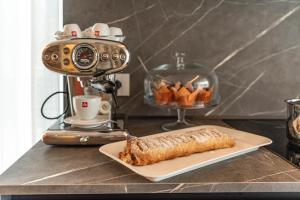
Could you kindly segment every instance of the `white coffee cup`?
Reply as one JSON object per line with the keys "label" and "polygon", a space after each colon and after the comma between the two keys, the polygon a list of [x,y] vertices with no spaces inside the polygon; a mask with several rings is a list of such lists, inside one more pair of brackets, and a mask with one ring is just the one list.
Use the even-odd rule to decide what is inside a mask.
{"label": "white coffee cup", "polygon": [[122,29],[121,29],[117,27],[110,27],[110,35],[109,39],[114,41],[123,42],[125,38],[125,36],[123,36],[123,34]]}
{"label": "white coffee cup", "polygon": [[122,29],[121,29],[117,27],[111,27],[109,28],[110,30],[110,35],[113,36],[123,36],[123,34]]}
{"label": "white coffee cup", "polygon": [[82,36],[86,38],[90,38],[91,37],[91,33],[92,27],[90,27],[86,28],[83,32],[82,30]]}
{"label": "white coffee cup", "polygon": [[91,37],[94,38],[102,37],[102,36],[106,37],[110,35],[110,30],[108,25],[103,23],[98,23],[94,24],[91,30]]}
{"label": "white coffee cup", "polygon": [[80,38],[81,36],[81,31],[80,27],[76,24],[65,24],[63,28],[64,31],[63,31],[65,35],[67,35],[69,37],[78,38],[76,37]]}
{"label": "white coffee cup", "polygon": [[75,111],[75,115],[79,117],[80,119],[85,120],[90,120],[96,118],[99,112],[101,103],[101,97],[93,95],[83,95],[81,96],[74,96],[73,99],[73,106]]}

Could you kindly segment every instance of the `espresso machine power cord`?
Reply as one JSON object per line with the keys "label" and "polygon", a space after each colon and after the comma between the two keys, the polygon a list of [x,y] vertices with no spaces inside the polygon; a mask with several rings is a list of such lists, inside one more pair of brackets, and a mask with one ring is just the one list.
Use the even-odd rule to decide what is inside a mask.
{"label": "espresso machine power cord", "polygon": [[[61,118],[63,116],[68,112],[69,108],[69,103],[68,98],[69,100],[68,93],[69,92],[63,91],[59,91],[55,92],[50,95],[46,98],[42,104],[41,109],[40,111],[42,116],[46,119],[52,120]],[[63,94],[65,95],[67,99],[67,103],[63,112],[64,113],[59,114],[59,115],[54,117],[50,117],[44,114],[44,107],[48,100],[52,98],[54,96],[58,94]]]}

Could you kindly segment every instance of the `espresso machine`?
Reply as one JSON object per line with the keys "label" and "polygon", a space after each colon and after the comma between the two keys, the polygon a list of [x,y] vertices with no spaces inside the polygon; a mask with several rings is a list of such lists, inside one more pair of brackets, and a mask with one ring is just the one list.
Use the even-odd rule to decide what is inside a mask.
{"label": "espresso machine", "polygon": [[[64,107],[69,109],[68,113],[63,116],[51,127],[43,134],[43,143],[53,145],[98,145],[126,139],[128,134],[115,118],[118,105],[117,96],[117,91],[121,86],[121,82],[117,80],[115,74],[125,69],[128,65],[130,58],[130,54],[126,46],[120,42],[106,39],[90,38],[74,38],[72,39],[58,40],[47,45],[43,51],[42,56],[43,64],[50,70],[65,75],[66,79],[65,83],[67,86],[67,100]],[[104,122],[98,126],[88,127],[75,126],[65,121],[66,117],[75,115],[73,100],[75,95],[97,95],[109,102],[107,113]]]}

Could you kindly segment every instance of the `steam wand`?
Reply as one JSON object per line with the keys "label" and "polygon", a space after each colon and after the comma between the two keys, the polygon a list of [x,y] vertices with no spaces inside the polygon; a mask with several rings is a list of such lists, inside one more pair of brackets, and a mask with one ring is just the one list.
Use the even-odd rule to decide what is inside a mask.
{"label": "steam wand", "polygon": [[104,92],[107,93],[112,94],[113,100],[116,108],[119,108],[119,106],[117,98],[117,92],[120,87],[121,89],[122,83],[118,80],[114,81],[102,79],[103,80],[98,80],[92,81],[90,82],[90,86],[100,92]]}

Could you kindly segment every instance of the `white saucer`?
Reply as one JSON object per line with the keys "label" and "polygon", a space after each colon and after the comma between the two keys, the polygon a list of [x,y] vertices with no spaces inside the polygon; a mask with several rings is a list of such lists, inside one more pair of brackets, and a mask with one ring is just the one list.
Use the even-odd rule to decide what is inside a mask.
{"label": "white saucer", "polygon": [[73,125],[77,127],[86,128],[92,128],[97,127],[106,123],[109,121],[108,116],[109,115],[96,115],[98,116],[94,119],[90,120],[83,120],[78,118],[78,116],[72,116],[64,119],[64,121],[65,123]]}

